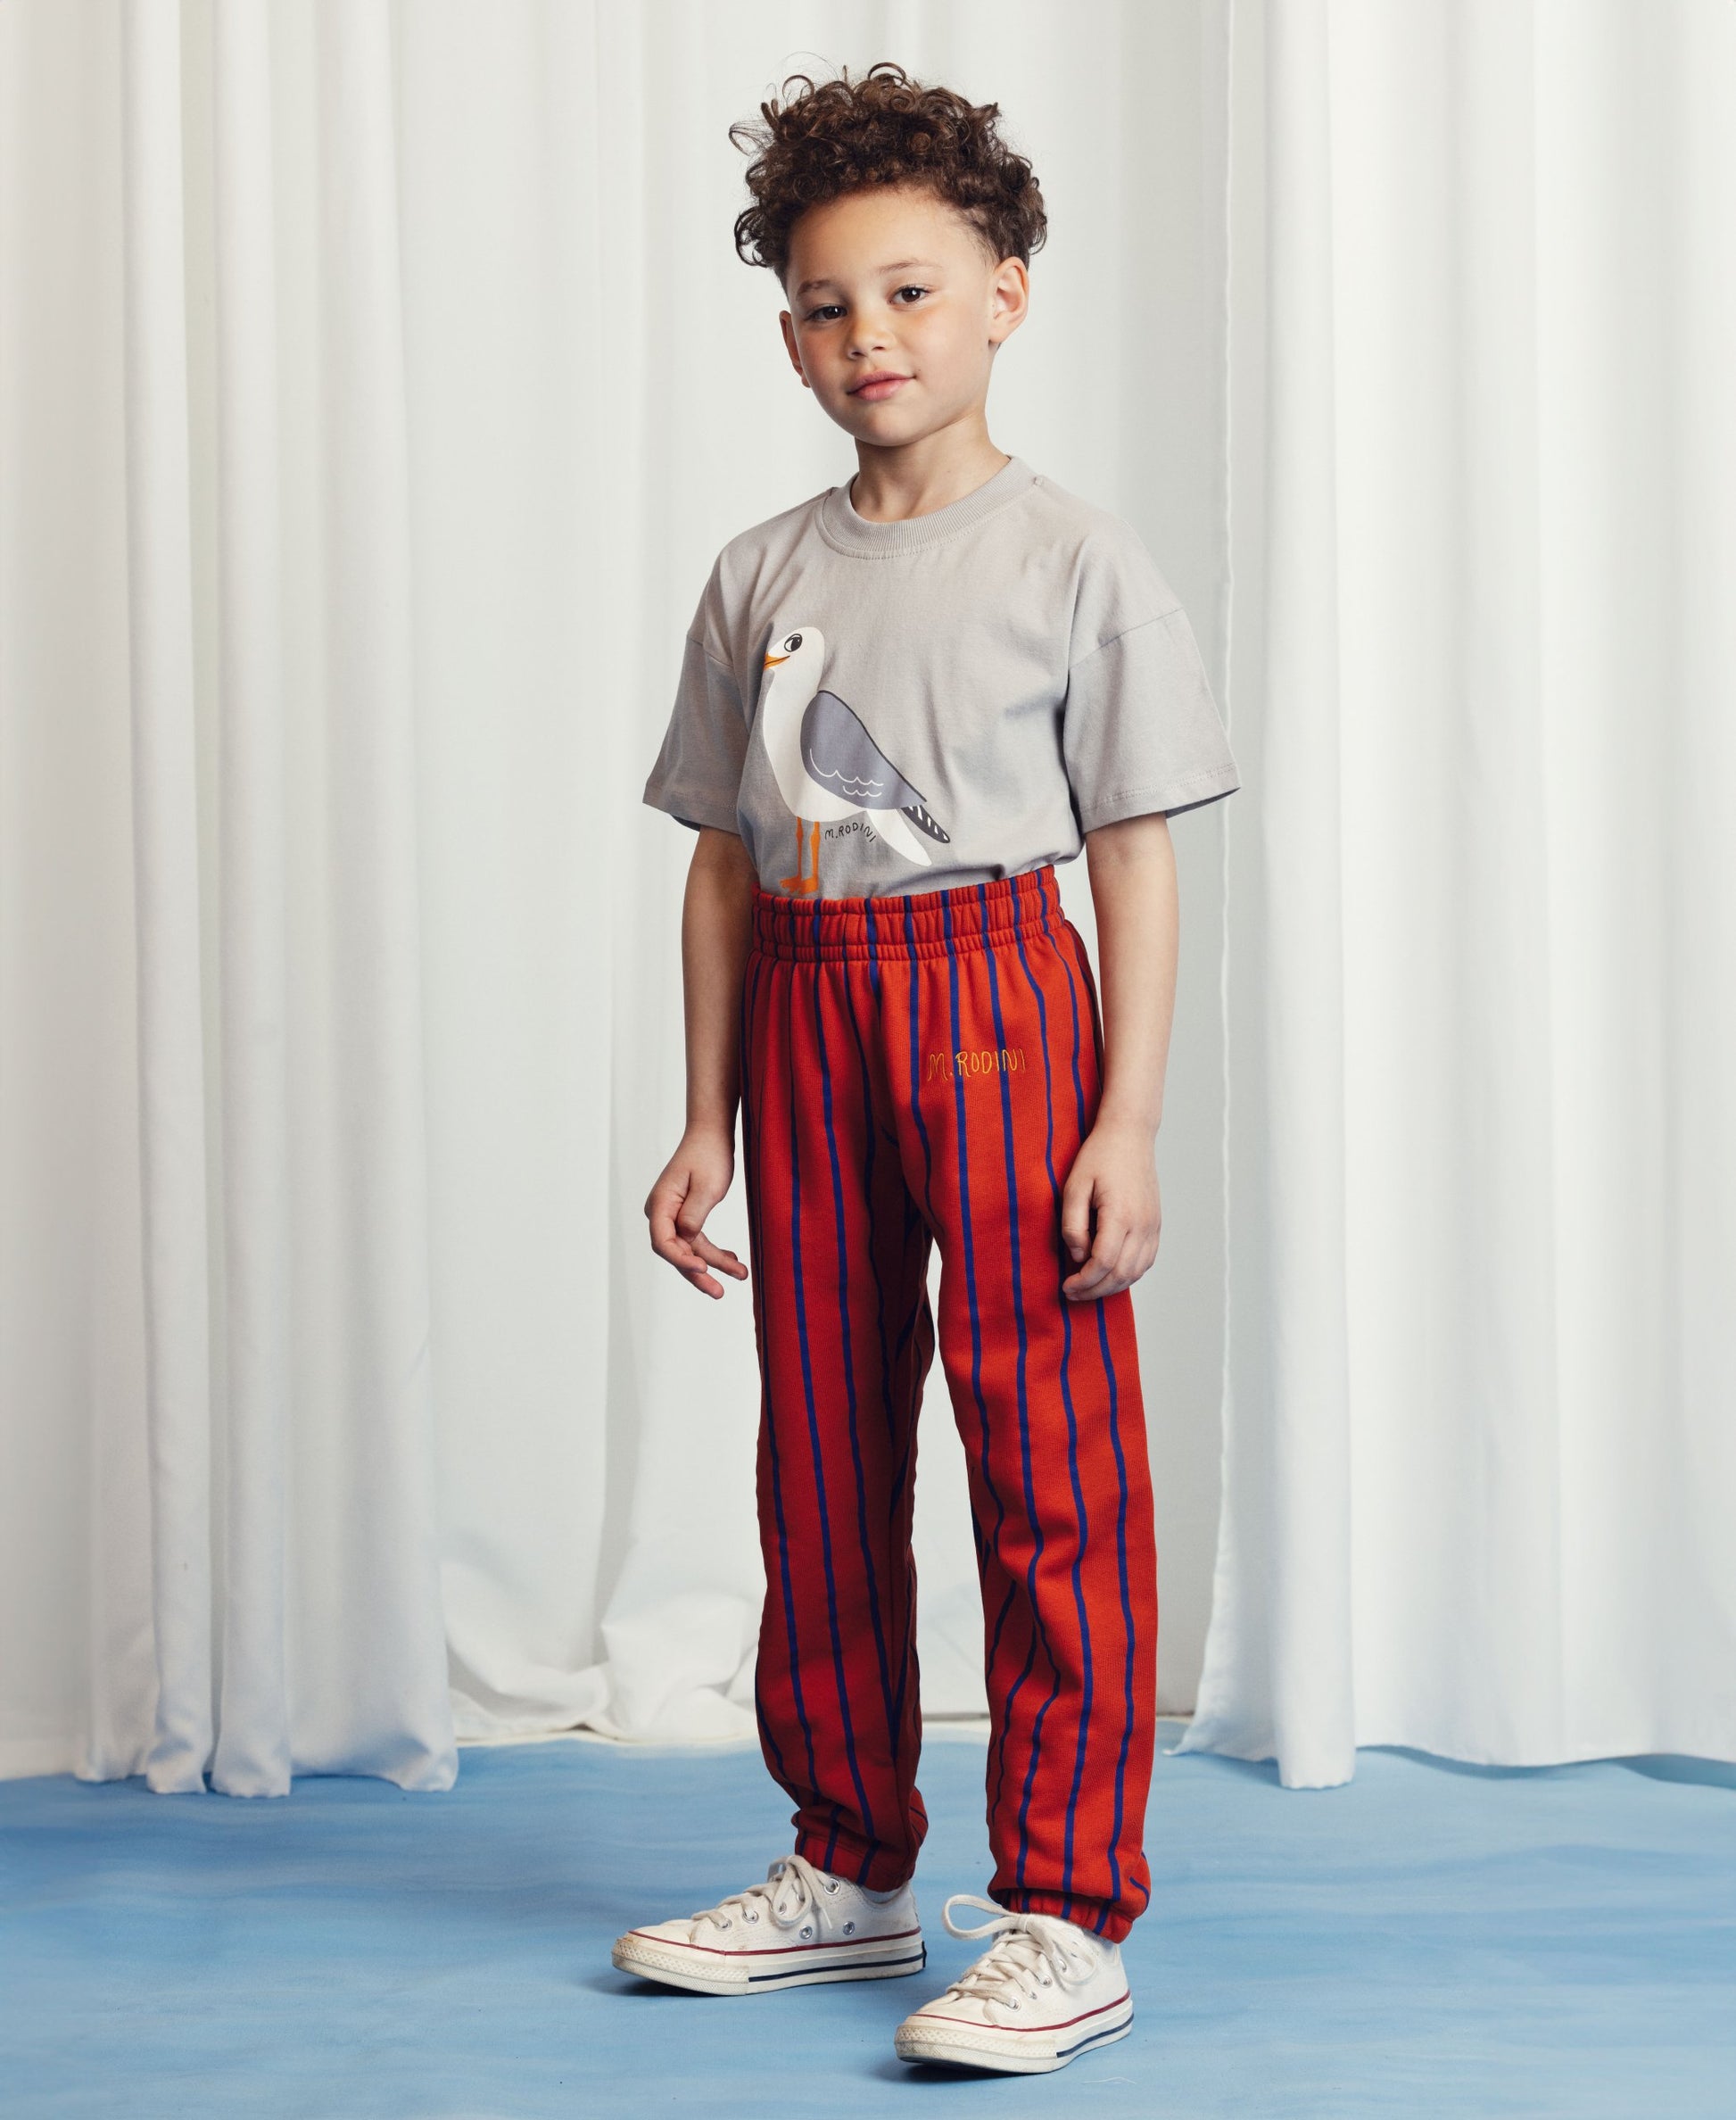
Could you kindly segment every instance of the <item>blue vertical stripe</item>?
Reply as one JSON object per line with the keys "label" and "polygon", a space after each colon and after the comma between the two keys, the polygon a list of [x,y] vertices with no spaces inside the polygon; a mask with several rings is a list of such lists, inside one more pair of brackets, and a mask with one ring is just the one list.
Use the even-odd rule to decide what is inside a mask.
{"label": "blue vertical stripe", "polygon": [[[963,1080],[955,1070],[954,1079],[961,1230],[971,1348],[971,1387],[980,1420],[980,1463],[983,1486],[996,1509],[995,1521],[985,1536],[987,1552],[980,1553],[980,1575],[986,1571],[988,1551],[1000,1563],[999,1536],[1006,1514],[989,1470],[988,1413],[981,1382],[981,1322],[977,1292]],[[952,1051],[958,1050],[960,1032],[959,962],[953,946],[953,911],[950,899],[943,899],[942,907],[948,979]],[[1001,1630],[998,1620],[988,1660],[991,1671]]]}
{"label": "blue vertical stripe", "polygon": [[[878,1052],[881,1052],[883,996],[880,961],[880,940],[874,900],[871,898],[865,902],[865,920],[869,953],[869,973],[873,1002],[872,1025]],[[904,1426],[901,1453],[893,1493],[894,1510],[909,1478],[911,1457],[915,1440],[913,1406]],[[922,1218],[905,1183],[900,1162],[900,1188],[904,1209],[901,1256],[907,1254]],[[919,1306],[906,1305],[893,1348],[892,1361],[896,1366],[915,1326]],[[926,1287],[927,1238],[922,1239],[922,1267],[918,1286]],[[889,1131],[888,1137],[896,1155],[899,1146],[897,1131]],[[871,1100],[870,1121],[873,1122]]]}
{"label": "blue vertical stripe", "polygon": [[[1005,1703],[1005,1722],[1011,1722],[1015,1697],[1032,1665],[1038,1640],[1051,1670],[1051,1689],[1034,1718],[1024,1785],[1017,1818],[1019,1846],[1014,1878],[1022,1884],[1029,1851],[1029,1809],[1040,1760],[1043,1723],[1060,1689],[1060,1673],[1042,1616],[1037,1577],[1046,1542],[1035,1497],[1027,1384],[1029,1339],[1023,1301],[1017,1169],[1009,1077],[1001,1068],[1000,1078],[1011,1284],[1017,1344],[1015,1378],[1023,1493],[1027,1520],[1032,1535],[1032,1551],[1027,1570],[1026,1589],[1034,1630],[1026,1666]],[[996,1049],[1006,1044],[994,940],[989,936],[989,912],[986,886],[977,886],[984,932],[983,958],[988,975]]]}
{"label": "blue vertical stripe", "polygon": [[[877,1039],[881,1032],[883,998],[880,960],[880,938],[873,899],[868,899],[865,913],[869,948],[869,966],[875,1006],[875,1026]],[[894,1362],[901,1356],[916,1323],[918,1307],[907,1306],[901,1321],[893,1349]],[[913,989],[913,999],[909,1026],[913,1060],[913,1089],[917,1088],[914,1062],[917,1052],[918,1029]],[[909,1246],[911,1216],[920,1213],[905,1186],[905,1246]],[[927,1161],[926,1130],[920,1109],[913,1098],[913,1114],[924,1139],[925,1164]],[[905,1465],[901,1465],[900,1478],[907,1478],[907,1452]],[[911,924],[907,899],[905,902],[905,926]],[[931,1188],[931,1175],[925,1172],[926,1180]],[[891,1138],[896,1149],[898,1140],[895,1132]]]}
{"label": "blue vertical stripe", "polygon": [[913,910],[906,894],[904,910],[905,932],[909,961],[909,1043],[912,1114],[922,1148],[924,1167],[924,1201],[928,1223],[931,1230],[936,1227],[932,1194],[932,1151],[926,1123],[922,1113],[920,1095],[922,1083],[920,1045],[918,957]]}
{"label": "blue vertical stripe", "polygon": [[[905,939],[908,960],[910,1107],[923,1153],[926,1221],[931,1232],[937,1229],[932,1194],[932,1150],[927,1125],[922,1114],[920,1036],[920,956],[912,907],[906,894],[904,907]],[[973,1505],[971,1512],[971,1529],[980,1582],[983,1579],[986,1563],[983,1533]],[[956,1031],[955,964],[955,1041]]]}
{"label": "blue vertical stripe", "polygon": [[[801,1234],[801,1192],[793,1020],[795,976],[790,979],[790,1021],[787,1036],[791,1168],[790,1241],[801,1366],[819,1519],[835,1677],[845,1749],[865,1837],[872,1842],[877,1835],[856,1753],[839,1620],[836,1582],[823,1454],[813,1379],[812,1353],[807,1323]],[[835,1819],[823,1867],[830,1870],[836,1847],[838,1826]],[[863,1858],[863,1875],[872,1859],[872,1849]]]}
{"label": "blue vertical stripe", "polygon": [[[882,1405],[889,1439],[897,1440],[897,1419],[890,1387],[891,1352],[889,1348],[884,1282],[880,1265],[880,1227],[876,1186],[878,1148],[872,1071],[853,998],[847,1014],[857,1058],[863,1105],[864,1147],[863,1178],[870,1230],[868,1254],[876,1298],[876,1330],[880,1352]],[[877,1003],[877,985],[871,965],[871,990]],[[849,983],[847,961],[845,974],[847,994]]]}
{"label": "blue vertical stripe", "polygon": [[[1079,1536],[1071,1575],[1076,1615],[1080,1634],[1084,1673],[1074,1771],[1067,1805],[1063,1848],[1062,1891],[1066,1914],[1071,1915],[1073,1850],[1078,1799],[1082,1782],[1095,1692],[1095,1671],[1087,1610],[1082,1589],[1082,1564],[1089,1536],[1088,1520],[1079,1471],[1077,1413],[1071,1387],[1071,1302],[1059,1293],[1063,1338],[1059,1382],[1068,1428],[1070,1471]],[[1049,1049],[1046,998],[1031,969],[1022,932],[1014,936],[1021,969],[1037,1006],[1043,1060],[1046,1107],[1045,1162],[1054,1217],[1060,1220],[1062,1189],[1054,1161],[1053,1073]]]}
{"label": "blue vertical stripe", "polygon": [[[917,1326],[925,1296],[929,1238],[926,1225],[904,1179],[900,1155],[898,1191],[902,1205],[899,1300],[904,1311],[889,1363],[882,1357],[889,1394],[892,1374]],[[903,1408],[898,1432],[898,1458],[888,1503],[889,1531],[897,1524],[911,1478],[922,1389],[928,1365],[918,1346],[908,1404]],[[908,1586],[909,1558],[907,1541],[896,1558],[906,1575],[904,1624],[901,1630],[894,1709],[898,1732],[905,1729],[907,1692],[915,1664],[914,1636],[915,1604]],[[869,976],[873,1005],[871,1024],[878,1055],[882,1055],[884,996],[880,960],[880,917],[872,896],[864,903]],[[906,1279],[913,1264],[915,1271],[915,1301],[906,1301]],[[872,1147],[875,1125],[871,1097],[866,1098]],[[912,1787],[913,1815],[923,1816],[920,1798]],[[899,1154],[898,1135],[893,1130],[888,1135],[896,1155]]]}
{"label": "blue vertical stripe", "polygon": [[[799,1650],[775,1412],[772,1402],[769,1364],[764,1369],[762,1404],[771,1465],[774,1517],[778,1538],[781,1583],[794,1702],[807,1753],[809,1801],[815,1803],[822,1799],[812,1729],[806,1710],[801,1684]],[[759,1156],[762,1136],[760,1119],[756,1118],[754,1128],[756,1187],[761,1183]],[[763,1271],[763,1247],[753,1259],[756,1274]],[[781,1768],[781,1755],[773,1737],[773,1749]],[[755,1685],[758,1693],[757,1668]],[[762,1307],[765,1300],[762,1285]]]}
{"label": "blue vertical stripe", "polygon": [[[832,1080],[823,1016],[824,965],[816,964],[814,979],[814,1014],[822,1074],[823,1118],[831,1179],[838,1265],[838,1297],[842,1360],[846,1383],[847,1420],[856,1493],[859,1548],[865,1578],[891,1753],[896,1760],[898,1744],[878,1581],[868,1523],[866,1489],[860,1442],[843,1186],[834,1115]],[[844,1007],[861,1050],[849,987],[849,959],[839,959],[839,973],[844,988]],[[869,1173],[872,1185],[872,1114],[871,1104],[864,1112],[869,1139]],[[874,1251],[871,1222],[869,1250],[872,1263]],[[884,1376],[884,1334],[882,1316],[881,1353]],[[873,1274],[879,1289],[878,1264]]]}
{"label": "blue vertical stripe", "polygon": [[[1077,1414],[1071,1389],[1071,1303],[1057,1290],[1063,1330],[1063,1343],[1059,1380],[1069,1432],[1069,1470],[1074,1501],[1078,1539],[1071,1577],[1084,1668],[1074,1771],[1065,1815],[1062,1877],[1063,1915],[1071,1916],[1072,1909],[1071,1884],[1078,1801],[1087,1755],[1095,1690],[1095,1671],[1087,1610],[1082,1589],[1082,1565],[1089,1537],[1089,1525],[1079,1470]],[[1031,969],[1023,938],[1031,900],[1026,897],[1015,908],[1014,938],[1021,968],[1037,1006],[1044,1064],[1046,1109],[1045,1163],[1051,1191],[1052,1210],[1058,1223],[1062,1193],[1053,1159],[1054,1117],[1052,1070],[1048,1042],[1046,997]],[[1039,873],[1034,892],[1040,920],[1046,912],[1048,884]]]}
{"label": "blue vertical stripe", "polygon": [[1100,1347],[1110,1389],[1110,1432],[1118,1470],[1119,1499],[1117,1520],[1117,1545],[1120,1587],[1127,1648],[1124,1678],[1124,1720],[1117,1762],[1114,1811],[1111,1840],[1111,1861],[1114,1875],[1114,1897],[1120,1897],[1120,1882],[1115,1850],[1119,1848],[1123,1826],[1125,1775],[1134,1720],[1134,1632],[1128,1579],[1127,1541],[1128,1486],[1126,1462],[1119,1428],[1117,1377],[1109,1343],[1102,1301],[1097,1304]]}
{"label": "blue vertical stripe", "polygon": [[[1120,1592],[1126,1644],[1124,1682],[1124,1720],[1116,1770],[1113,1827],[1108,1850],[1112,1881],[1111,1902],[1120,1899],[1121,1884],[1118,1851],[1124,1819],[1125,1771],[1134,1718],[1133,1683],[1134,1633],[1127,1563],[1126,1526],[1128,1500],[1125,1460],[1119,1435],[1117,1385],[1100,1298],[1096,1304],[1100,1342],[1110,1394],[1110,1425],[1119,1476],[1117,1543]],[[1079,1067],[1080,1038],[1078,990],[1073,970],[1052,928],[1046,908],[1042,927],[1067,979],[1072,1018],[1071,1063],[1079,1132],[1082,1140],[1087,1131],[1087,1108]]]}
{"label": "blue vertical stripe", "polygon": [[[754,1074],[750,1062],[750,1025],[756,1012],[759,987],[765,961],[756,948],[750,957],[750,981],[745,984],[738,1026],[738,1075],[740,1083],[744,1172],[755,1212],[750,1213],[748,1229],[752,1301],[756,1328],[764,1334],[762,1263],[757,1243],[758,1136],[752,1112]],[[764,1660],[756,1657],[754,1690],[756,1720],[778,1780],[789,1786],[789,1777],[775,1733],[765,1709],[763,1689]],[[770,1431],[769,1386],[762,1368],[762,1417]],[[786,1620],[789,1620],[786,1551],[785,1554]]]}

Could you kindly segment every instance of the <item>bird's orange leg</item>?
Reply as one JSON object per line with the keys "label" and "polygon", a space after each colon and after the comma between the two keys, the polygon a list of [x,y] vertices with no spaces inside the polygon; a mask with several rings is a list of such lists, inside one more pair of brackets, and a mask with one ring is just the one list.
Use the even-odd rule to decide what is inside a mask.
{"label": "bird's orange leg", "polygon": [[807,828],[804,820],[797,818],[797,828],[798,864],[797,875],[780,879],[780,889],[793,895],[813,895],[817,892],[817,875],[819,826],[817,820],[814,824],[814,875],[810,877],[806,874]]}

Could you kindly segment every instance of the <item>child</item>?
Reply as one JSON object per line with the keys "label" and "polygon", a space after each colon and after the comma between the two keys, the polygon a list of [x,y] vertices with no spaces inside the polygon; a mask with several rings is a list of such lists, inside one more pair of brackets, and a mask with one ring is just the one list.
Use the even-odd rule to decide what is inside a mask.
{"label": "child", "polygon": [[[616,1967],[674,1986],[725,1994],[918,1972],[926,1959],[911,1880],[923,1834],[911,1527],[917,1408],[937,1337],[925,1289],[930,1242],[941,1247],[938,1348],[966,1453],[985,1623],[990,1898],[947,1901],[948,1930],[993,1941],[971,1967],[897,2028],[900,2057],[1040,2072],[1128,2032],[1133,2010],[1118,1945],[1150,1897],[1141,1833],[1154,1742],[1156,1592],[1153,1506],[1129,1285],[1151,1265],[1160,1229],[1154,1153],[1173,995],[1178,907],[1166,815],[1231,792],[1237,775],[1187,621],[1133,529],[991,443],[984,410],[994,353],[1022,320],[1046,214],[1030,167],[996,136],[996,113],[884,63],[763,106],[737,247],[781,279],[784,344],[801,382],[856,443],[856,476],[734,537],[717,557],[688,634],[679,692],[644,799],[699,831],[682,913],[688,1062],[687,1131],[646,1202],[654,1249],[711,1296],[749,1269],[703,1232],[731,1180],[740,1101],[762,1403],[756,1485],[766,1578],[755,1694],[766,1765],[797,1805],[795,1851],[711,1909],[629,1931],[614,1948]],[[1054,865],[1087,850],[1104,967],[1103,1012],[1083,940],[1060,910]],[[957,1926],[960,1902],[992,1918]]]}

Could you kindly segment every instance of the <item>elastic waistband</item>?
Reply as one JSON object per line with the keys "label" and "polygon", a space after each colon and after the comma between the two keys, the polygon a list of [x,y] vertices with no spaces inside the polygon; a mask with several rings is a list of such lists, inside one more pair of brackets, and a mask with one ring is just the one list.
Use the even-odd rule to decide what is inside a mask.
{"label": "elastic waistband", "polygon": [[1063,919],[1053,864],[979,884],[908,895],[803,899],[769,892],[756,886],[753,901],[753,948],[764,956],[788,960],[915,958],[980,949],[1002,938],[1060,923]]}

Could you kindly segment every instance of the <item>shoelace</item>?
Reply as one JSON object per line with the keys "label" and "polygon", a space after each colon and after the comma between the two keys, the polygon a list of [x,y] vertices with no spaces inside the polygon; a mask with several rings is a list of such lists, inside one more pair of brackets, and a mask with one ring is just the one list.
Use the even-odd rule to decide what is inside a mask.
{"label": "shoelace", "polygon": [[[1024,1913],[1000,1909],[996,1903],[968,1894],[953,1894],[943,1906],[943,1921],[949,1933],[963,1940],[995,1935],[996,1939],[987,1952],[952,1983],[948,1992],[963,1998],[993,2000],[1016,2010],[1026,1997],[1033,1998],[1057,1975],[1072,1975],[1079,1966],[1062,1939]],[[953,1920],[951,1909],[956,1904],[980,1908],[996,1917],[980,1925],[963,1927]]]}
{"label": "shoelace", "polygon": [[737,1915],[749,1923],[759,1920],[763,1906],[774,1924],[781,1928],[792,1926],[816,1903],[823,1890],[829,1895],[836,1889],[803,1857],[795,1853],[775,1859],[769,1867],[766,1879],[727,1896],[715,1906],[693,1916],[694,1922],[709,1921],[724,1929]]}

